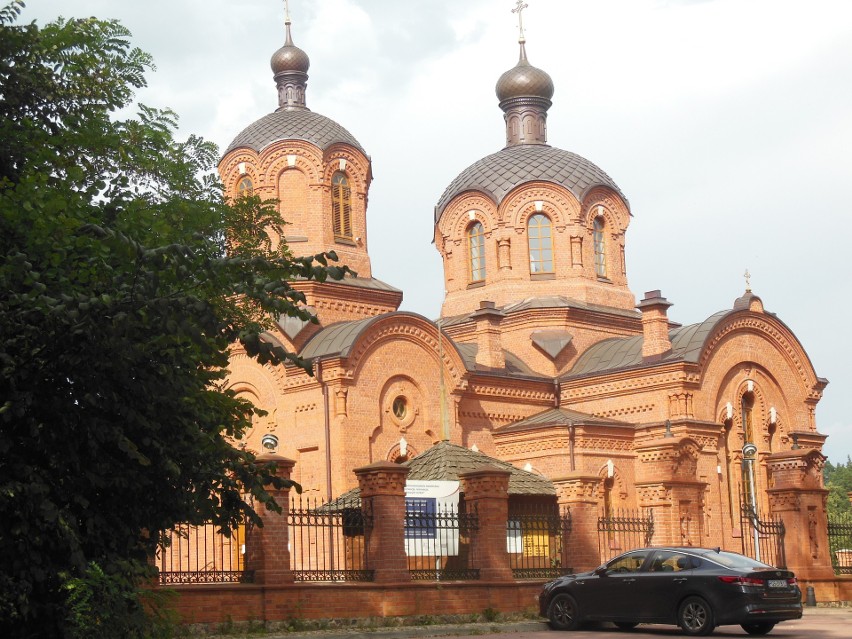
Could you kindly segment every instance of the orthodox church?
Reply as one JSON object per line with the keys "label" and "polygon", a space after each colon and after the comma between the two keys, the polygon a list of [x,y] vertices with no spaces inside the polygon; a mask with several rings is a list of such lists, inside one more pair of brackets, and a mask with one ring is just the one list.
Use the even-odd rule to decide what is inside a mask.
{"label": "orthodox church", "polygon": [[[815,409],[825,386],[795,335],[749,288],[730,307],[696,323],[681,326],[668,318],[670,303],[657,289],[637,299],[628,286],[625,241],[633,216],[627,196],[605,171],[581,156],[548,144],[546,124],[554,86],[549,74],[529,62],[522,30],[517,64],[497,78],[496,95],[505,123],[505,147],[471,163],[435,198],[434,243],[443,260],[445,297],[438,320],[399,310],[403,292],[373,276],[368,248],[367,200],[372,180],[371,157],[346,127],[307,108],[308,55],[294,44],[288,15],[285,44],[272,55],[271,63],[279,107],[242,130],[225,150],[218,169],[230,198],[248,192],[279,200],[290,252],[299,256],[331,250],[358,275],[336,282],[295,281],[320,324],[283,318],[265,338],[313,361],[313,377],[293,365],[261,366],[235,347],[230,362],[229,386],[267,412],[246,436],[247,447],[261,451],[264,435],[275,435],[279,453],[296,461],[292,476],[308,494],[331,500],[357,485],[353,469],[378,461],[406,462],[443,441],[475,450],[551,480],[561,503],[571,505],[574,521],[623,508],[652,510],[663,543],[733,546],[739,535],[742,502],[763,513],[797,508],[802,547],[818,543],[808,521],[825,516],[821,475],[823,436],[816,430]],[[811,492],[792,500],[781,479],[794,473],[797,487]]]}

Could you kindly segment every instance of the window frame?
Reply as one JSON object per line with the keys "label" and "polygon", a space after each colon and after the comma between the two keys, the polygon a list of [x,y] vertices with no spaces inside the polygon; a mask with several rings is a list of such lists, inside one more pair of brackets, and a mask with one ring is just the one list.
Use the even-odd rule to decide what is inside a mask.
{"label": "window frame", "polygon": [[594,217],[592,226],[594,261],[595,273],[597,277],[606,279],[608,276],[606,242],[605,237],[606,221],[601,213]]}
{"label": "window frame", "polygon": [[351,189],[349,177],[344,171],[337,170],[332,174],[331,183],[331,201],[332,229],[335,240],[342,240],[350,243],[353,239],[351,207]]}
{"label": "window frame", "polygon": [[468,276],[471,283],[485,282],[486,276],[485,233],[483,224],[477,220],[472,223],[468,228],[466,233],[468,250]]}
{"label": "window frame", "polygon": [[[553,230],[553,223],[549,216],[543,213],[534,213],[527,221],[527,232],[529,259],[529,271],[531,275],[548,274],[554,273]],[[545,252],[549,253],[549,258],[545,259],[542,254]],[[544,229],[548,230],[546,236],[541,233]],[[546,240],[547,245],[542,244]],[[535,265],[541,265],[538,269]]]}

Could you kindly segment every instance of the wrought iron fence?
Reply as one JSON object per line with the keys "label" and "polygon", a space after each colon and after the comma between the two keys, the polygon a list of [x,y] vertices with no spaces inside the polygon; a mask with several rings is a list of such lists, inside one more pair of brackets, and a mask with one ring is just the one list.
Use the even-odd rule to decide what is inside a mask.
{"label": "wrought iron fence", "polygon": [[550,578],[571,572],[571,568],[566,566],[566,539],[572,529],[570,510],[566,507],[561,510],[555,502],[547,504],[520,504],[510,506],[507,528],[507,549],[514,578]]}
{"label": "wrought iron fence", "polygon": [[325,503],[300,496],[292,499],[288,518],[291,565],[295,582],[348,581],[373,581],[373,572],[368,569],[366,535],[373,524],[369,502],[362,502],[358,497]]}
{"label": "wrought iron fence", "polygon": [[407,498],[406,503],[405,526],[405,549],[408,560],[408,569],[413,580],[444,580],[479,579],[479,569],[475,567],[475,535],[478,530],[478,511],[448,506],[435,506],[435,500]]}
{"label": "wrought iron fence", "polygon": [[644,512],[640,510],[620,509],[607,513],[603,513],[598,519],[597,525],[600,557],[602,563],[631,548],[651,546],[654,532],[653,511],[649,509]]}
{"label": "wrought iron fence", "polygon": [[230,535],[223,535],[214,524],[199,525],[180,525],[165,535],[163,544],[158,550],[155,562],[159,572],[159,583],[164,584],[244,582],[253,581],[253,574],[245,570],[246,527],[241,526]]}
{"label": "wrought iron fence", "polygon": [[828,521],[828,534],[832,565],[836,574],[852,575],[852,513],[844,513],[837,515],[830,515]]}
{"label": "wrought iron fence", "polygon": [[741,504],[742,554],[767,564],[780,568],[786,568],[786,561],[784,544],[785,528],[782,519],[764,515],[747,504]]}

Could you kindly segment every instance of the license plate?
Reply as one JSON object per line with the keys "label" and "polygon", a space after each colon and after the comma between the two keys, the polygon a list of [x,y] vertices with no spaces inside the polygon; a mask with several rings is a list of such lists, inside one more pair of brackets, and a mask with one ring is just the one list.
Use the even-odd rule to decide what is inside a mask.
{"label": "license plate", "polygon": [[787,580],[768,580],[768,584],[769,588],[787,588]]}

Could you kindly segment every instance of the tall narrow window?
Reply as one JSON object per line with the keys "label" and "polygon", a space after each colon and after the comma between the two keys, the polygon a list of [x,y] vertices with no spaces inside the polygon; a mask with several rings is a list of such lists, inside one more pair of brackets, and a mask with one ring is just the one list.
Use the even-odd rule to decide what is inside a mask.
{"label": "tall narrow window", "polygon": [[243,177],[239,182],[237,187],[238,197],[249,196],[253,195],[253,185],[252,180],[248,177]]}
{"label": "tall narrow window", "polygon": [[333,174],[332,181],[332,217],[333,231],[336,238],[352,239],[351,214],[351,191],[347,177],[343,172],[338,171]]}
{"label": "tall narrow window", "polygon": [[536,214],[531,217],[528,223],[528,233],[530,264],[530,270],[531,274],[553,272],[552,231],[551,219],[542,214]]}
{"label": "tall narrow window", "polygon": [[604,221],[602,217],[595,217],[593,224],[593,234],[594,260],[597,277],[607,278],[606,259],[604,232]]}
{"label": "tall narrow window", "polygon": [[481,223],[477,222],[469,227],[468,234],[470,280],[474,282],[483,281],[485,277],[484,229]]}

